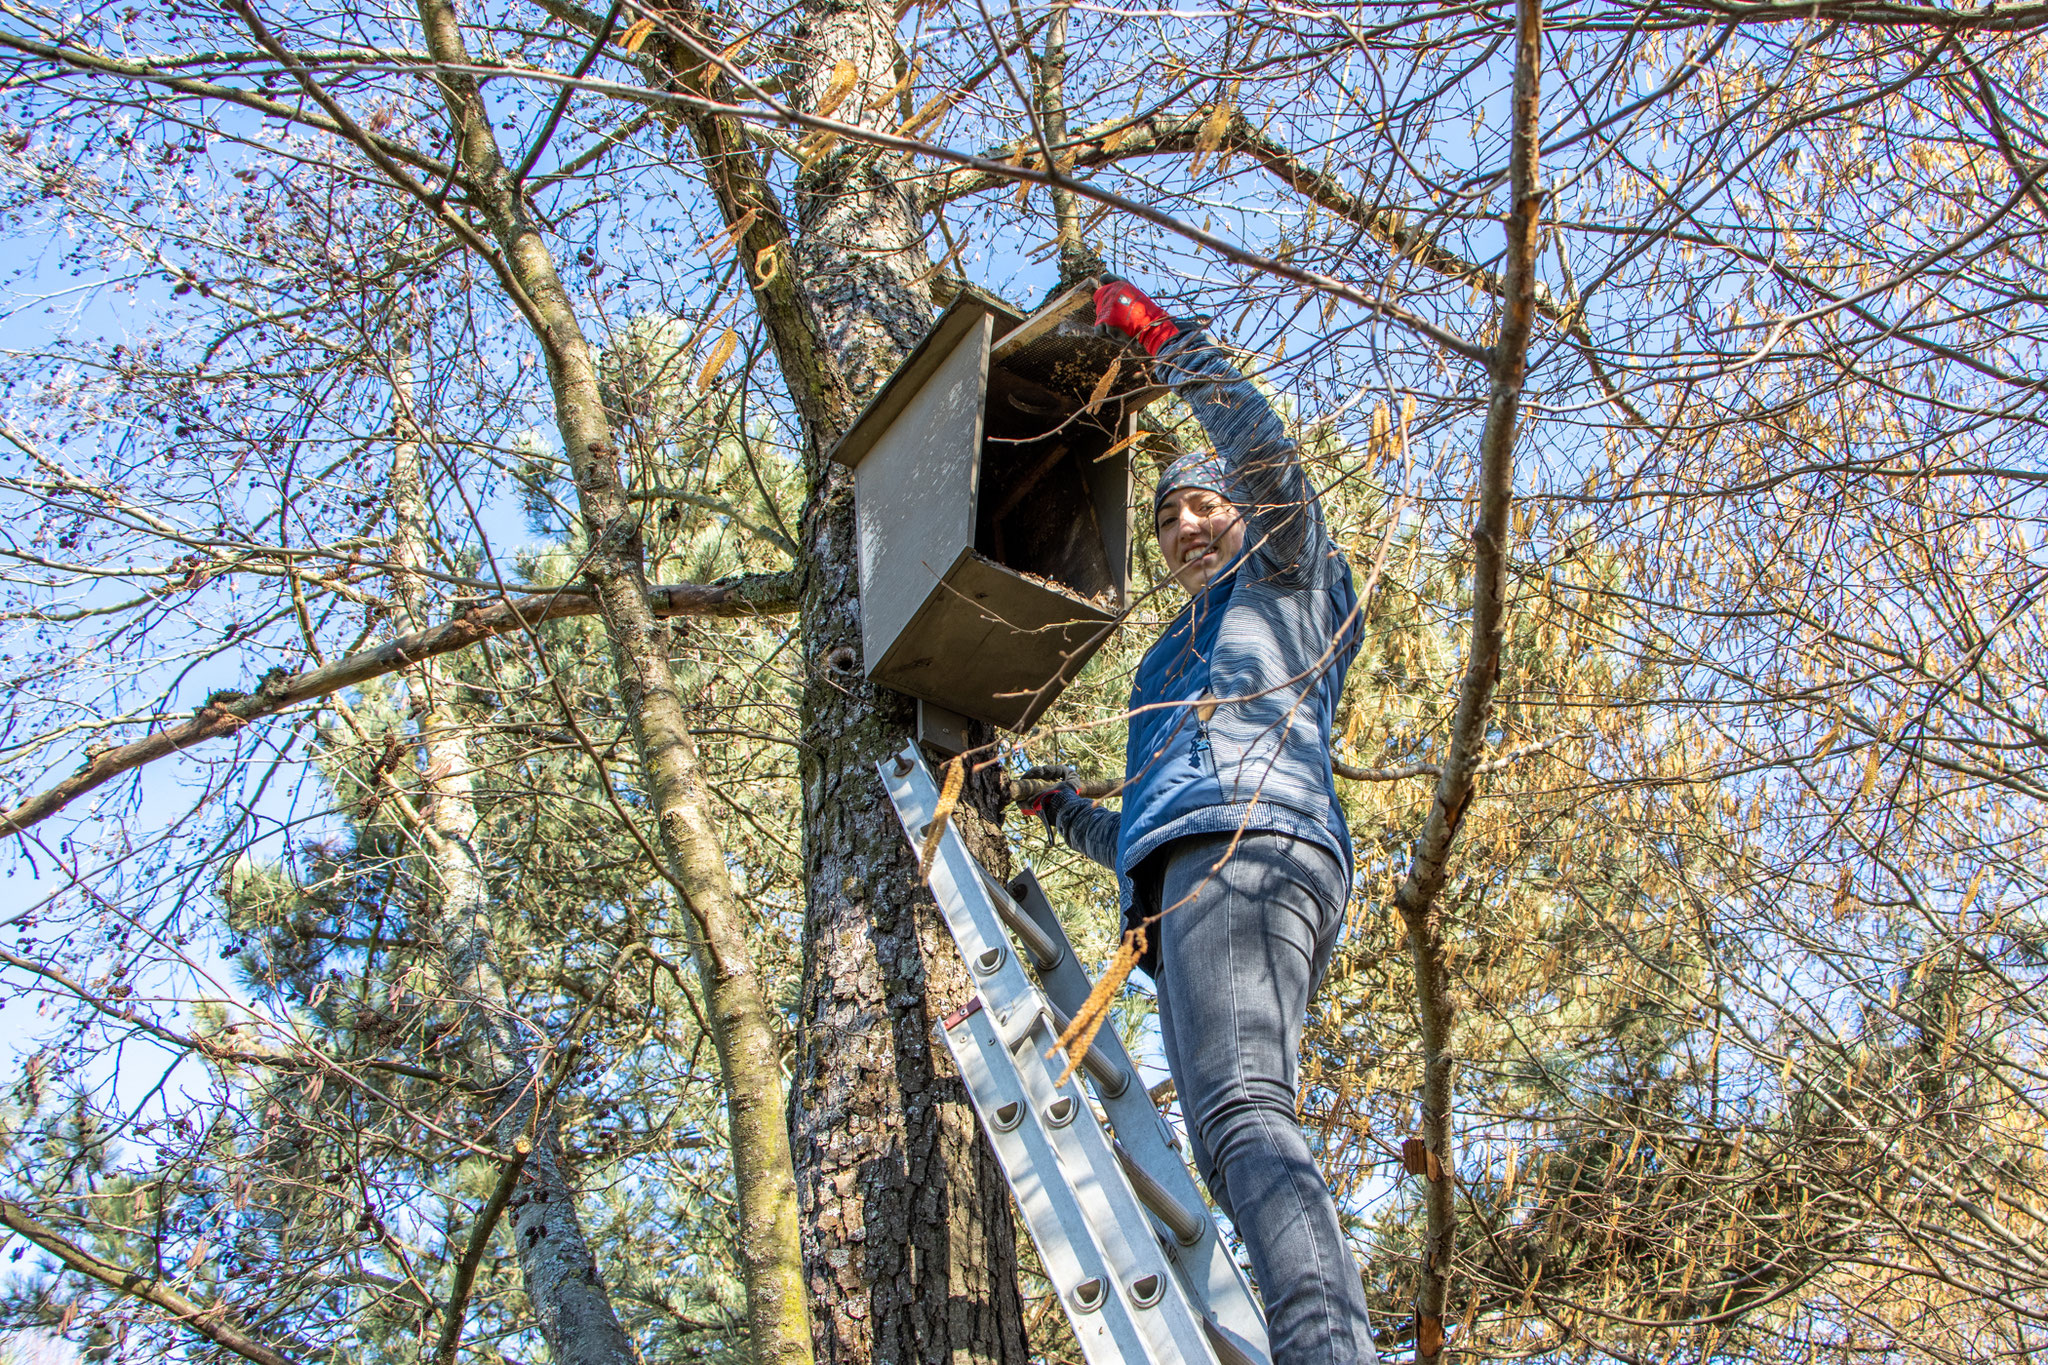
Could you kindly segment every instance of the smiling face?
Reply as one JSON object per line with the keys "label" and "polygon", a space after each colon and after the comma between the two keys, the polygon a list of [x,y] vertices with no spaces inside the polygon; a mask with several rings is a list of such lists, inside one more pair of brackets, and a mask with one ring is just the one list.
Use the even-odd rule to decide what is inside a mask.
{"label": "smiling face", "polygon": [[1157,509],[1156,529],[1160,550],[1176,581],[1191,596],[1200,591],[1215,573],[1236,556],[1244,542],[1244,521],[1235,507],[1219,495],[1207,489],[1185,488],[1169,493]]}

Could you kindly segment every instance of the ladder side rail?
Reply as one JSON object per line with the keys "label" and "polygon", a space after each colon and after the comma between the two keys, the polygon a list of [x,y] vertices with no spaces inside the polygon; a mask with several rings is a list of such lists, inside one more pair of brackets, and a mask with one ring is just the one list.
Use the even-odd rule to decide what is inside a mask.
{"label": "ladder side rail", "polygon": [[[1126,1268],[1117,1288],[1130,1299],[1140,1328],[1153,1340],[1161,1361],[1208,1361],[1215,1357],[1203,1325],[1204,1309],[1175,1271],[1170,1237],[1163,1243],[1115,1158],[1110,1139],[1095,1118],[1077,1078],[1054,1085],[1065,1065],[1063,1056],[1046,1057],[1058,1038],[1049,1018],[1043,1014],[1018,1022],[1012,1052],[1039,1115],[1046,1120],[1052,1145],[1065,1178],[1073,1185],[1076,1198],[1095,1215],[1089,1224],[1110,1261]],[[1069,1101],[1068,1122],[1051,1123],[1052,1105]]]}
{"label": "ladder side rail", "polygon": [[[1132,1084],[1113,1096],[1097,1088],[1098,1097],[1115,1137],[1134,1164],[1158,1183],[1169,1198],[1200,1215],[1203,1234],[1193,1245],[1175,1245],[1171,1250],[1177,1272],[1187,1279],[1192,1293],[1241,1353],[1262,1365],[1270,1358],[1265,1319],[1243,1271],[1224,1242],[1172,1130],[1142,1084]],[[1071,1015],[1087,997],[1092,983],[1076,961],[1059,919],[1033,872],[1026,868],[1009,887],[1018,908],[1061,950],[1052,966],[1039,972],[1040,985],[1057,1008]],[[1111,1022],[1097,1034],[1096,1045],[1134,1078],[1138,1071]]]}

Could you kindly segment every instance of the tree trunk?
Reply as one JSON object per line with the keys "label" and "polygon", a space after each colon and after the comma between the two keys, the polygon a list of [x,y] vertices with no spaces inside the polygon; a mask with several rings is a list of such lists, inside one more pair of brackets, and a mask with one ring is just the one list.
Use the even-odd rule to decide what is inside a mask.
{"label": "tree trunk", "polygon": [[1473,800],[1504,648],[1507,598],[1506,553],[1514,492],[1513,464],[1535,309],[1535,273],[1543,192],[1538,177],[1541,10],[1539,0],[1518,0],[1504,299],[1499,334],[1489,357],[1490,397],[1479,445],[1478,511],[1471,530],[1473,556],[1470,643],[1432,805],[1411,850],[1411,863],[1394,897],[1407,937],[1414,974],[1422,1049],[1422,1140],[1426,1149],[1424,1208],[1426,1229],[1415,1298],[1416,1360],[1433,1361],[1441,1358],[1459,1228],[1453,1130],[1456,1010],[1441,895],[1461,824]]}
{"label": "tree trunk", "polygon": [[[537,1110],[544,1082],[518,1032],[497,955],[491,892],[475,840],[474,761],[459,719],[448,704],[451,686],[436,662],[425,661],[401,671],[423,758],[419,827],[433,871],[439,907],[431,923],[440,939],[443,989],[462,1012],[469,1062],[503,1099],[492,1125],[498,1146],[506,1152],[531,1143],[511,1217],[513,1245],[534,1317],[554,1360],[591,1365],[637,1365],[637,1356],[603,1287],[576,1209],[577,1197],[562,1169],[556,1129],[546,1109]],[[405,630],[422,631],[430,624],[428,592],[419,571],[426,526],[426,489],[411,403],[409,363],[401,353],[393,366],[398,427],[391,482],[394,533],[391,546],[392,584]],[[457,1322],[464,1308],[459,1293],[443,1311]]]}
{"label": "tree trunk", "polygon": [[[1064,173],[1072,168],[1076,153],[1062,148],[1069,135],[1065,85],[1067,61],[1066,39],[1071,0],[1056,0],[1047,18],[1043,48],[1032,60],[1034,79],[1033,94],[1046,148],[1051,151],[1050,167]],[[1048,191],[1054,213],[1060,268],[1056,291],[1062,291],[1107,270],[1103,259],[1084,241],[1080,206],[1071,190],[1056,187]]]}
{"label": "tree trunk", "polygon": [[[586,567],[612,649],[621,698],[657,824],[666,870],[689,912],[695,932],[690,946],[707,1004],[726,1097],[731,1161],[737,1198],[737,1238],[747,1297],[751,1354],[762,1365],[804,1365],[811,1353],[776,1021],[767,1006],[698,771],[697,752],[668,657],[666,637],[648,602],[641,531],[621,484],[593,357],[541,233],[498,147],[480,88],[471,77],[445,72],[438,78],[449,108],[460,157],[497,247],[497,267],[542,345],[565,455],[572,467],[588,546]],[[420,0],[419,13],[429,49],[436,59],[455,67],[470,61],[451,0]]]}
{"label": "tree trunk", "polygon": [[[959,1077],[937,1037],[937,1022],[971,995],[970,982],[877,777],[876,762],[902,748],[912,717],[908,701],[861,679],[850,504],[844,479],[827,479],[805,520],[806,545],[816,567],[805,603],[804,783],[807,898],[801,1032],[792,1102],[794,1148],[805,1221],[805,1254],[815,1306],[815,1348],[819,1361],[889,1365],[947,1361],[1022,1362],[1026,1353],[1016,1278],[1015,1232],[1003,1179],[982,1139]],[[972,792],[986,812],[988,782],[976,781]]]}
{"label": "tree trunk", "polygon": [[[914,713],[907,698],[869,685],[862,674],[851,477],[823,456],[933,320],[921,210],[902,190],[903,162],[857,146],[826,152],[797,180],[794,216],[778,203],[755,142],[739,119],[685,110],[700,165],[747,267],[758,311],[805,435],[808,496],[800,530],[805,683],[801,706],[806,895],[805,960],[790,1119],[817,1358],[833,1362],[1024,1361],[1027,1351],[1016,1281],[1015,1232],[1007,1190],[934,1027],[971,989],[950,937],[916,872],[874,765],[907,743]],[[841,60],[858,74],[832,116],[886,128],[899,114],[883,97],[900,75],[893,6],[868,0],[846,7],[812,3],[789,54],[805,83],[798,97],[815,109]],[[705,59],[724,45],[705,35],[714,19],[689,0],[670,0],[644,50],[657,59],[658,82],[727,104],[735,95],[726,71]],[[993,868],[1002,869],[994,773],[973,779],[956,820]]]}
{"label": "tree trunk", "polygon": [[[802,607],[806,678],[802,699],[806,908],[802,1024],[792,1099],[792,1126],[819,1361],[887,1365],[943,1361],[1021,1363],[1026,1355],[1009,1195],[935,1026],[972,991],[962,962],[917,869],[876,770],[877,761],[900,750],[910,735],[912,703],[863,676],[851,476],[822,457],[840,431],[813,431],[803,545],[808,573]],[[900,161],[866,148],[847,148],[823,158],[798,179],[794,255],[807,306],[849,391],[862,401],[878,387],[931,324],[930,269],[918,207],[903,193]],[[882,96],[896,83],[895,8],[870,0],[851,6],[813,4],[796,37],[812,108],[839,60],[852,61],[861,78],[836,115],[884,125],[897,116]],[[969,787],[983,818],[995,814],[992,770]],[[995,856],[1002,844],[971,816],[962,823]]]}

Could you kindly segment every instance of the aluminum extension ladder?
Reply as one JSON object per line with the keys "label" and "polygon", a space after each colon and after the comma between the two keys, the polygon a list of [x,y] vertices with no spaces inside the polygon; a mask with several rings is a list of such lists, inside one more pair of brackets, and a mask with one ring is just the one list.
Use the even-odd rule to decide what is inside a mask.
{"label": "aluminum extension ladder", "polygon": [[[1269,1365],[1264,1320],[1241,1270],[1223,1245],[1172,1132],[1150,1098],[1114,1029],[1105,1026],[1067,1084],[1056,1087],[1065,1056],[1045,1057],[1092,989],[1035,877],[1028,869],[1006,887],[974,859],[949,819],[926,877],[979,991],[971,1003],[943,1022],[942,1032],[1088,1365]],[[922,848],[940,793],[914,741],[895,758],[877,765],[914,851]],[[1087,1075],[1110,1129],[1106,1131],[1079,1083]]]}

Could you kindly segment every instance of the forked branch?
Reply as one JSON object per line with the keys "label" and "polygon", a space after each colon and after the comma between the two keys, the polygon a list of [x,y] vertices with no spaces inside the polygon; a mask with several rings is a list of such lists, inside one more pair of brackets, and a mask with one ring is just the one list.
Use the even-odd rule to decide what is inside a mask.
{"label": "forked branch", "polygon": [[0,1199],[0,1225],[57,1259],[69,1269],[114,1290],[155,1306],[180,1324],[222,1348],[259,1365],[295,1365],[290,1358],[236,1326],[222,1303],[204,1307],[149,1277],[110,1263],[77,1245],[12,1201]]}

